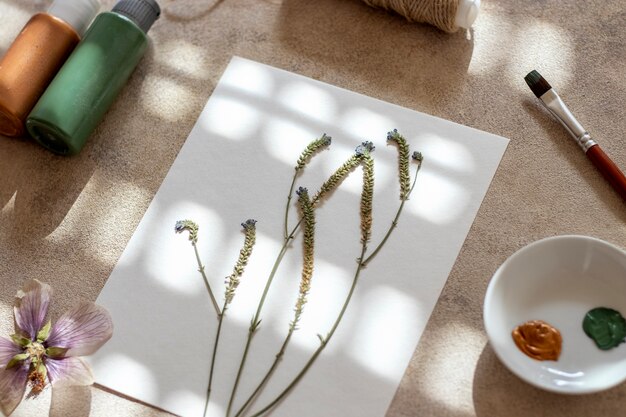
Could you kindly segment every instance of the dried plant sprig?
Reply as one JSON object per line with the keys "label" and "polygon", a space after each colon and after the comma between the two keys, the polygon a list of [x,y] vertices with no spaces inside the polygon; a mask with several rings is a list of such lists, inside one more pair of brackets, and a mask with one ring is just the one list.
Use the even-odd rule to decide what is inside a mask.
{"label": "dried plant sprig", "polygon": [[[404,204],[413,190],[423,159],[421,153],[415,152],[412,157],[418,164],[413,183],[409,189],[405,198],[401,200],[400,206],[392,223],[392,225],[389,229],[383,240],[369,257],[365,258],[366,250],[367,252],[366,240],[361,240],[362,246],[355,273],[351,287],[344,301],[342,308],[329,332],[325,336],[319,335],[320,345],[314,352],[301,370],[280,394],[273,400],[259,411],[253,414],[252,417],[258,417],[264,414],[270,410],[284,398],[297,384],[308,371],[326,346],[336,331],[344,315],[351,300],[362,270],[382,247],[396,226]],[[364,181],[367,168],[367,160],[364,166]],[[363,192],[365,194],[365,183]]]}
{"label": "dried plant sprig", "polygon": [[295,170],[290,187],[285,208],[284,231],[284,239],[288,238],[288,227],[289,210],[297,176],[301,173],[310,160],[312,156],[322,149],[329,146],[333,139],[324,132],[321,137],[312,141],[302,152],[296,163]]}
{"label": "dried plant sprig", "polygon": [[186,230],[189,232],[189,240],[194,244],[196,244],[198,240],[198,236],[199,226],[194,222],[190,220],[178,220],[175,225],[175,233],[181,233]]}
{"label": "dried plant sprig", "polygon": [[[247,358],[252,339],[260,324],[260,315],[262,310],[268,293],[279,266],[288,248],[289,242],[293,237],[299,228],[302,222],[302,218],[294,227],[290,234],[286,235],[284,239],[283,245],[275,261],[258,304],[256,312],[251,320],[245,347],[244,349],[227,408],[226,416],[229,417],[238,387],[239,383]],[[374,147],[371,142],[366,141],[357,147],[354,154],[327,179],[310,202],[314,208],[316,203],[328,193],[338,186],[361,162],[364,153],[373,151]]]}
{"label": "dried plant sprig", "polygon": [[312,141],[303,151],[297,161],[295,168],[296,172],[302,170],[306,165],[314,154],[323,148],[330,146],[333,138],[325,133],[323,133],[321,137]]}
{"label": "dried plant sprig", "polygon": [[361,156],[354,154],[347,160],[325,181],[312,199],[314,206],[329,193],[336,188],[347,175],[351,172],[360,164]]}
{"label": "dried plant sprig", "polygon": [[374,187],[374,160],[368,151],[367,153],[363,155],[363,184],[361,196],[360,210],[361,222],[361,243],[366,244],[370,239],[373,219],[372,218],[372,211]]}
{"label": "dried plant sprig", "polygon": [[210,399],[215,364],[222,326],[225,314],[229,304],[232,302],[235,292],[240,282],[240,278],[243,274],[250,257],[256,241],[256,225],[257,221],[253,219],[249,219],[240,224],[244,230],[245,236],[243,246],[240,252],[232,273],[225,279],[226,287],[224,301],[219,319],[214,343],[209,375],[209,379],[203,416],[206,416]]}
{"label": "dried plant sprig", "polygon": [[367,258],[362,261],[363,266],[367,266],[368,263],[377,255],[388,239],[392,232],[397,226],[399,218],[403,209],[405,202],[410,196],[415,186],[419,172],[420,172],[423,160],[423,156],[421,152],[414,151],[412,155],[412,160],[416,162],[417,165],[413,181],[404,199],[401,199],[401,202],[394,218],[387,232],[381,241],[371,254]]}
{"label": "dried plant sprig", "polygon": [[231,303],[237,288],[240,282],[240,278],[243,273],[253,249],[256,239],[256,220],[250,219],[241,224],[245,232],[245,238],[243,247],[240,251],[238,259],[233,269],[233,273],[226,278],[225,302],[225,306]]}
{"label": "dried plant sprig", "polygon": [[364,267],[362,260],[365,255],[366,249],[366,244],[362,242],[361,250],[352,284],[344,302],[342,308],[329,332],[324,336],[317,334],[321,344],[314,352],[301,370],[292,380],[283,391],[282,391],[268,404],[259,411],[253,414],[252,417],[260,417],[271,409],[291,392],[308,371],[322,352],[336,331],[345,313],[353,295],[360,276],[361,271]]}
{"label": "dried plant sprig", "polygon": [[306,188],[300,187],[297,193],[299,197],[300,207],[304,221],[304,231],[303,242],[304,246],[303,265],[298,297],[295,308],[295,313],[294,318],[290,325],[291,329],[295,330],[302,314],[304,306],[307,301],[307,297],[311,287],[311,279],[313,274],[314,260],[315,224],[315,218],[313,206]]}
{"label": "dried plant sprig", "polygon": [[205,268],[201,261],[197,247],[199,227],[196,223],[190,220],[178,220],[175,225],[175,233],[181,233],[186,230],[189,232],[189,239],[193,247],[197,262],[199,271],[204,281],[209,296],[218,316],[222,313],[217,302],[205,273]]}
{"label": "dried plant sprig", "polygon": [[324,182],[312,200],[313,207],[327,194],[333,190],[357,167],[358,167],[366,153],[368,154],[374,150],[374,145],[370,141],[366,141],[356,147],[354,155],[353,155],[347,160]]}
{"label": "dried plant sprig", "polygon": [[314,209],[307,188],[300,187],[296,192],[304,225],[303,244],[304,248],[303,255],[303,262],[301,278],[298,297],[294,309],[294,317],[289,326],[289,330],[280,349],[276,355],[272,364],[260,382],[237,412],[234,417],[240,417],[270,379],[283,357],[294,331],[298,330],[298,326],[311,286],[311,280],[313,275],[314,263],[315,221]]}
{"label": "dried plant sprig", "polygon": [[409,170],[409,156],[410,154],[409,147],[404,137],[398,133],[397,128],[387,133],[387,140],[391,142],[395,142],[397,145],[399,155],[398,156],[399,179],[400,185],[400,199],[404,201],[408,196],[411,184],[411,180]]}
{"label": "dried plant sprig", "polygon": [[245,346],[242,355],[236,377],[232,388],[226,413],[226,417],[229,417],[231,412],[243,370],[245,366],[252,340],[261,323],[261,313],[268,293],[276,273],[289,246],[289,243],[299,228],[301,222],[298,222],[291,231],[284,239],[283,244],[276,258],[271,271],[268,277],[262,294],[259,300],[256,311],[250,322]]}

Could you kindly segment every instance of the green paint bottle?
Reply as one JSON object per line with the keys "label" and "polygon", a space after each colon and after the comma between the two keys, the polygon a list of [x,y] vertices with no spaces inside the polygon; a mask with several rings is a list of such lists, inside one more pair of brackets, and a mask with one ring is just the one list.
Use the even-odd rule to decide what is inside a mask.
{"label": "green paint bottle", "polygon": [[76,154],[81,150],[88,138],[99,123],[132,73],[147,48],[148,42],[146,34],[160,14],[160,9],[155,0],[120,0],[111,11],[98,15],[79,44],[48,87],[27,118],[26,127],[33,138],[44,147],[57,154]]}

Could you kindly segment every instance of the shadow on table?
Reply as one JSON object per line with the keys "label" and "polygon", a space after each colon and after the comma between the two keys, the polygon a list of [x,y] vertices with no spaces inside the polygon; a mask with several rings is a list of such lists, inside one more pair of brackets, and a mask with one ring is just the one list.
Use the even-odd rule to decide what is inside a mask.
{"label": "shadow on table", "polygon": [[503,416],[512,417],[543,417],[572,416],[581,417],[612,416],[624,416],[624,411],[623,399],[626,394],[626,384],[601,393],[575,396],[547,392],[529,385],[514,375],[499,361],[491,347],[487,344],[480,355],[476,368],[473,383],[473,398],[476,416],[483,417]]}
{"label": "shadow on table", "polygon": [[[283,0],[278,23],[278,32],[283,45],[310,61],[323,64],[315,67],[321,74],[304,74],[332,82],[332,77],[325,76],[325,71],[347,72],[364,84],[359,90],[367,94],[379,93],[392,96],[383,99],[391,99],[398,97],[428,106],[433,110],[457,96],[466,76],[473,50],[473,40],[468,38],[468,33],[461,30],[453,34],[447,34],[429,25],[410,23],[400,16],[372,8],[357,0],[318,0],[314,2],[303,0]],[[291,68],[299,73],[300,68]]]}
{"label": "shadow on table", "polygon": [[0,137],[0,210],[6,208],[14,198],[12,210],[4,210],[0,216],[0,229],[6,237],[20,239],[40,238],[48,235],[58,227],[76,201],[95,169],[95,165],[87,153],[72,157],[65,157],[54,155],[33,142],[25,139],[16,139]]}

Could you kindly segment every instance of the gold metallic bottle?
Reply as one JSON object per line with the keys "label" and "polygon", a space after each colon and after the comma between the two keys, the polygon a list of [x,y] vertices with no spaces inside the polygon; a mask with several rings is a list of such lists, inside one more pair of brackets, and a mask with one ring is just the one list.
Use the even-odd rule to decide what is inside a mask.
{"label": "gold metallic bottle", "polygon": [[98,0],[56,0],[46,12],[34,15],[25,26],[0,61],[0,135],[16,137],[25,135],[25,120],[31,110],[79,41],[82,34],[99,9],[100,5]]}

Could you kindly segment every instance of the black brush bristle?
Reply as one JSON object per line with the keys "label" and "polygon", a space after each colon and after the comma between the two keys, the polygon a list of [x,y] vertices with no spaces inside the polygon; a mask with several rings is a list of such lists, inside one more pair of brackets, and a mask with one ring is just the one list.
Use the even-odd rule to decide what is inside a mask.
{"label": "black brush bristle", "polygon": [[533,70],[524,77],[525,80],[528,85],[537,98],[541,97],[544,94],[551,89],[550,84],[535,70]]}

